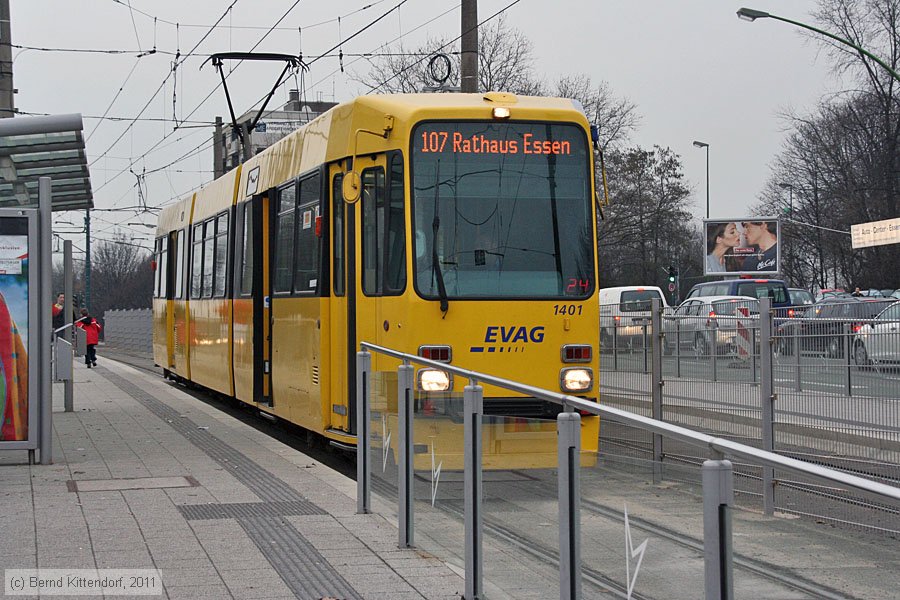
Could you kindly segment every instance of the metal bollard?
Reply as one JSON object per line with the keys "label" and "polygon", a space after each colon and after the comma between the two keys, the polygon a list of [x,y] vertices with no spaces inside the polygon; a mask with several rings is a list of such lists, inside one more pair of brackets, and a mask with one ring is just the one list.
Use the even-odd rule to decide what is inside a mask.
{"label": "metal bollard", "polygon": [[[775,386],[775,376],[772,357],[772,344],[774,325],[770,298],[760,299],[760,338],[761,346],[760,402],[762,450],[774,451],[774,418]],[[774,512],[775,501],[774,494],[774,468],[763,466],[762,471],[762,491],[764,514],[771,516]]]}
{"label": "metal bollard", "polygon": [[796,362],[796,391],[802,391],[801,376],[801,356],[800,339],[798,335],[799,326],[792,327],[792,339]]}
{"label": "metal bollard", "polygon": [[852,369],[851,352],[852,347],[851,342],[851,327],[850,323],[843,323],[844,343],[844,352],[846,364],[846,392],[848,397],[852,396],[852,378],[851,373]]}
{"label": "metal bollard", "polygon": [[732,532],[731,511],[734,500],[732,463],[727,460],[706,460],[702,467],[702,475],[704,522],[705,600],[733,600],[733,579]]}
{"label": "metal bollard", "polygon": [[357,353],[356,377],[357,445],[357,514],[367,514],[371,512],[371,468],[370,403],[370,385],[371,355],[366,349]]}
{"label": "metal bollard", "polygon": [[681,378],[681,357],[680,353],[681,343],[681,335],[680,328],[681,318],[675,320],[676,326],[676,342],[675,346],[676,364],[676,377]]}
{"label": "metal bollard", "polygon": [[482,503],[483,497],[482,474],[482,434],[483,388],[471,379],[469,384],[464,389],[464,483],[465,507],[465,600],[478,600],[483,597],[483,524]]}
{"label": "metal bollard", "polygon": [[648,374],[648,325],[645,320],[642,325],[642,333],[643,355],[643,372]]}
{"label": "metal bollard", "polygon": [[[661,302],[657,297],[651,300],[652,330],[656,333],[653,337],[651,386],[652,402],[652,418],[663,421],[662,407],[664,382],[662,368],[662,345],[664,337],[662,331]],[[659,484],[662,479],[662,472],[661,465],[663,458],[663,439],[662,435],[654,433],[652,442],[653,448],[653,463],[654,483]]]}
{"label": "metal bollard", "polygon": [[757,344],[758,333],[757,328],[751,328],[751,358],[752,356],[751,365],[751,383],[757,383],[757,365],[758,355],[757,348],[759,347],[761,352],[761,345]]}
{"label": "metal bollard", "polygon": [[581,600],[581,551],[580,528],[580,440],[581,434],[580,415],[576,412],[561,412],[557,418],[558,440],[558,484],[560,593],[560,600]]}
{"label": "metal bollard", "polygon": [[618,372],[618,337],[617,333],[618,327],[615,323],[613,329],[613,362],[614,370]]}
{"label": "metal bollard", "polygon": [[413,447],[414,443],[413,426],[413,390],[414,368],[405,361],[398,369],[398,415],[399,437],[398,512],[399,545],[401,548],[410,547],[414,544],[414,483]]}

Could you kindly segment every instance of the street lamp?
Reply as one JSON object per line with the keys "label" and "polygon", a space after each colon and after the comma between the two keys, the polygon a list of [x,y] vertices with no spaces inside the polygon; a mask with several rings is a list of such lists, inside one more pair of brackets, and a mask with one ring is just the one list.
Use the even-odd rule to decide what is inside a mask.
{"label": "street lamp", "polygon": [[789,183],[778,183],[779,187],[783,189],[789,189],[789,210],[790,218],[794,219],[793,218],[793,204],[792,200],[793,190],[793,185]]}
{"label": "street lamp", "polygon": [[149,224],[137,222],[129,222],[125,224],[128,226],[142,226],[148,228],[155,229],[157,226],[153,224]]}
{"label": "street lamp", "polygon": [[709,144],[704,142],[693,140],[693,146],[697,148],[706,148],[706,218],[708,219],[710,215],[709,184]]}
{"label": "street lamp", "polygon": [[828,32],[806,24],[758,10],[747,8],[741,8],[736,13],[739,19],[752,22],[760,18],[770,18],[792,24],[799,27],[807,29],[827,37],[852,48],[858,52],[876,62],[891,74],[900,83],[900,75],[879,58],[866,50],[850,41],[837,36]]}

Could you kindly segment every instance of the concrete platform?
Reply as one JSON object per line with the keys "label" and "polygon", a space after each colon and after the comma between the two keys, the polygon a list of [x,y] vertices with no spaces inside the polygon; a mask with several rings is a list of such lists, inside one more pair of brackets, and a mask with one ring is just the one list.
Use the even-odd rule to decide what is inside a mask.
{"label": "concrete platform", "polygon": [[[373,470],[375,515],[356,515],[355,481],[151,373],[106,358],[128,358],[108,347],[101,355],[101,368],[89,370],[76,363],[75,413],[62,413],[62,387],[54,388],[54,465],[28,465],[26,452],[0,453],[0,569],[36,568],[75,569],[158,569],[164,598],[441,599],[460,598],[463,592],[462,478],[459,473],[445,472],[434,503],[429,480],[416,474],[416,549],[397,549],[396,478],[379,463]],[[695,485],[667,482],[657,484],[603,462],[582,472],[582,550],[585,598],[625,598],[627,585],[623,507],[627,505],[637,543],[649,539],[649,548],[634,589],[633,598],[698,599],[703,597],[702,508]],[[753,510],[734,511],[735,598],[809,598],[895,599],[900,585],[900,547],[895,539],[880,534],[844,530],[785,516],[768,518]],[[555,470],[485,474],[485,596],[490,600],[536,600],[558,596]],[[148,357],[134,356],[135,364],[149,364]],[[676,481],[691,481],[687,472]]]}
{"label": "concrete platform", "polygon": [[26,452],[0,453],[0,563],[1,569],[38,568],[69,569],[159,569],[165,598],[355,599],[366,600],[458,599],[465,586],[458,571],[422,550],[397,549],[397,529],[379,515],[356,515],[355,482],[303,454],[183,392],[160,377],[107,359],[91,371],[76,363],[75,413],[62,413],[62,387],[54,389],[54,465],[29,465]]}

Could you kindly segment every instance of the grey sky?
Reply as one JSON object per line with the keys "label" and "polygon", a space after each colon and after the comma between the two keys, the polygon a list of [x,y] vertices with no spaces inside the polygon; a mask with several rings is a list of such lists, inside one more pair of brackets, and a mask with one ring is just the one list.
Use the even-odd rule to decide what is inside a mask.
{"label": "grey sky", "polygon": [[[686,175],[694,190],[695,214],[702,218],[706,199],[706,151],[692,147],[693,139],[709,142],[711,217],[739,217],[759,195],[769,174],[769,164],[781,147],[786,122],[778,116],[789,107],[803,113],[837,85],[819,48],[793,27],[770,19],[749,23],[738,20],[734,12],[744,5],[810,23],[814,0],[744,1],[748,4],[718,0],[522,0],[507,12],[508,24],[523,31],[533,42],[539,72],[549,80],[565,74],[585,73],[636,104],[643,121],[633,138],[634,144],[668,146],[682,156]],[[190,51],[232,2],[221,0],[130,0],[131,6],[159,18],[157,22],[128,8],[128,0],[61,1],[57,0],[11,0],[13,44],[36,47],[126,50]],[[144,57],[13,49],[17,107],[26,112],[103,115],[134,66],[134,71],[110,109],[109,117],[135,117],[169,74],[174,56],[159,54]],[[136,172],[156,170],[210,140],[211,127],[173,129],[173,122],[139,122],[114,145],[129,123],[85,118],[89,162],[108,152],[91,167],[97,208],[132,207],[139,202],[135,176],[128,172],[129,164],[159,142],[157,149],[130,167]],[[302,0],[256,51],[302,53],[310,60],[396,5],[400,0],[383,0],[360,12],[371,0],[343,1]],[[411,49],[429,37],[458,35],[459,10],[455,1],[409,0],[400,9],[342,47],[345,54],[373,51],[402,35],[404,44]],[[220,81],[215,70],[192,57],[180,64],[174,90],[171,77],[143,114],[143,118],[172,119],[175,91],[175,113],[182,119],[208,122],[229,112],[220,88],[201,104]],[[197,49],[197,54],[249,50],[296,0],[237,0],[233,10]],[[211,179],[211,149],[146,177],[147,204],[160,205]],[[345,100],[362,91],[349,74],[367,70],[363,60],[345,56],[343,74],[335,57],[319,60],[305,77],[309,98]],[[238,113],[260,99],[271,86],[280,66],[245,62],[228,80]],[[108,212],[96,214],[95,229],[101,238],[111,236],[115,223],[155,222],[153,216]],[[484,19],[512,1],[479,0],[479,19]],[[278,91],[271,105],[283,104],[293,81]],[[149,229],[130,227],[137,234],[150,238]]]}

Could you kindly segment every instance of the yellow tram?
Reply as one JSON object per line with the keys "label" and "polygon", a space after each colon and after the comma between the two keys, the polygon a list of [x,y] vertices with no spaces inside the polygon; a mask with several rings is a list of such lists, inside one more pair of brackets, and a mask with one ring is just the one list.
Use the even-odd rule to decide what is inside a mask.
{"label": "yellow tram", "polygon": [[[595,199],[591,127],[573,100],[493,94],[424,94],[365,96],[335,107],[210,184],[165,209],[160,216],[155,247],[154,358],[170,377],[204,386],[349,447],[355,446],[355,359],[361,340],[544,388],[596,399],[598,328]],[[510,468],[535,465],[534,450],[555,461],[555,405],[485,386],[484,414],[497,416],[496,432],[486,427],[485,460],[488,466]],[[417,370],[417,427],[430,428],[432,440],[445,425],[427,421],[430,414],[447,416],[466,383],[427,369]],[[374,414],[396,415],[396,359],[372,354]],[[597,450],[599,418],[583,418],[582,448]],[[452,467],[458,444],[446,442],[444,452]]]}

